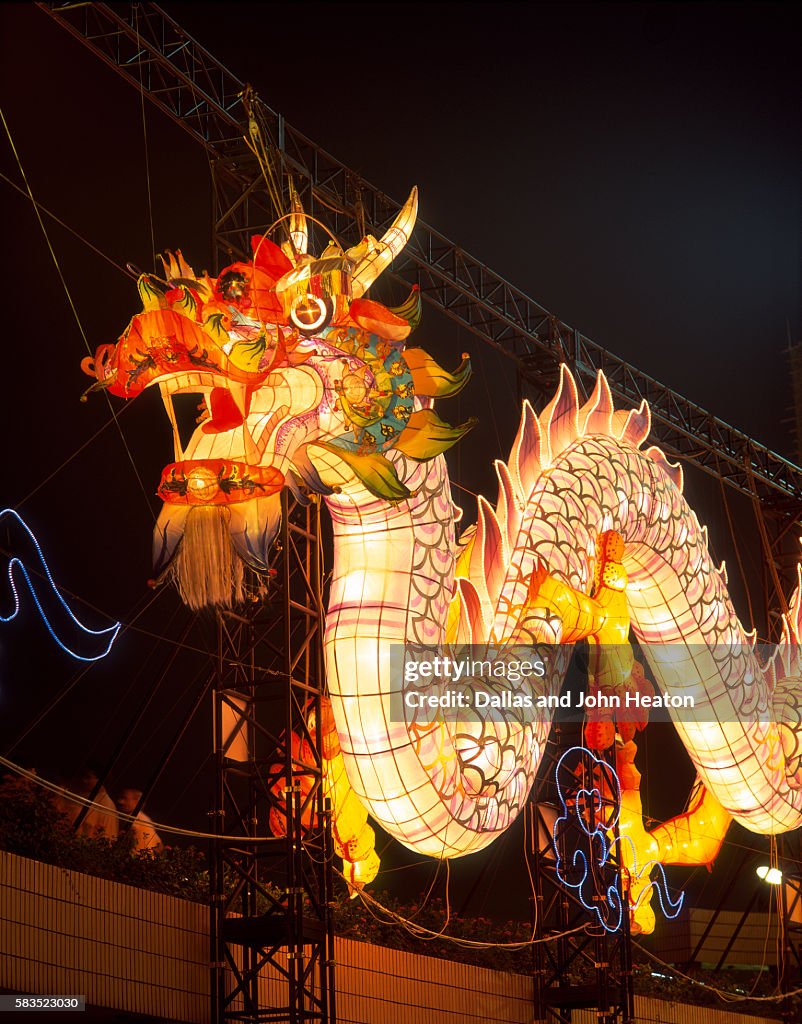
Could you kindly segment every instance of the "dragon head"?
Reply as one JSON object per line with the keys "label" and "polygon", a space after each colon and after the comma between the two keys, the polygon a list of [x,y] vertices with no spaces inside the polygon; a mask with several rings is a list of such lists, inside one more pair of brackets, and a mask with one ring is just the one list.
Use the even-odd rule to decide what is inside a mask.
{"label": "dragon head", "polygon": [[[378,498],[399,502],[410,495],[384,454],[393,447],[420,461],[442,453],[472,425],[450,428],[433,412],[431,399],[456,393],[471,375],[467,358],[454,374],[445,373],[422,349],[404,347],[406,339],[420,318],[420,295],[415,287],[404,305],[393,310],[365,297],[369,286],[404,248],[418,214],[415,188],[381,240],[368,235],[356,246],[345,251],[333,240],[317,259],[309,254],[307,221],[297,196],[293,194],[287,241],[279,245],[260,235],[252,239],[252,261],[228,265],[215,279],[194,273],[179,251],[164,256],[164,280],[144,273],[137,282],[143,309],[135,315],[115,345],[103,345],[81,367],[97,380],[88,390],[106,389],[119,397],[134,398],[149,386],[158,385],[173,429],[175,458],[163,471],[157,494],[165,502],[154,531],[154,568],[157,581],[174,575],[189,606],[228,605],[243,598],[243,565],[266,573],[270,549],[280,522],[281,492],[286,486],[302,501],[358,483]],[[199,424],[185,448],[181,443],[173,397],[187,392],[201,396]]]}

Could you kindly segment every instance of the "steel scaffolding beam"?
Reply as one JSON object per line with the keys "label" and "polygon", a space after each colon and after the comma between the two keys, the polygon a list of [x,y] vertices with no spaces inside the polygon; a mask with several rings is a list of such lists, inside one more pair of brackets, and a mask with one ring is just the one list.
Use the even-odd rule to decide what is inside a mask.
{"label": "steel scaffolding beam", "polygon": [[[781,928],[782,956],[778,965],[778,986],[782,992],[787,993],[802,986],[802,841],[798,832],[781,835],[779,842],[779,861],[783,876],[780,902],[781,906]],[[786,1011],[786,1017],[790,1020],[795,1011],[790,1006]]]}
{"label": "steel scaffolding beam", "polygon": [[[212,1024],[335,1024],[335,1007],[331,820],[324,796],[320,729],[323,688],[321,560],[318,504],[302,505],[282,495],[282,526],[268,582],[253,576],[247,602],[235,610],[218,610],[218,656],[214,692],[214,745],[216,786],[210,859],[210,948]],[[272,839],[267,822],[276,822],[285,836]]]}
{"label": "steel scaffolding beam", "polygon": [[[418,221],[414,236],[395,270],[408,282],[418,284],[425,299],[515,362],[524,378],[537,387],[541,375],[562,360],[572,366],[584,391],[589,389],[598,370],[605,370],[617,401],[631,406],[645,397],[651,405],[654,437],[669,455],[686,460],[744,494],[772,502],[781,516],[797,521],[802,513],[802,469],[585,337],[425,223]],[[245,85],[155,4],[39,3],[46,12],[120,74],[197,140],[236,182],[241,198],[259,196],[258,176],[243,141],[246,118],[239,98]],[[259,101],[262,117],[284,159],[285,168],[322,202],[331,229],[346,243],[357,241],[361,223],[378,235],[400,209],[396,203],[285,122],[281,116]],[[273,220],[264,197],[261,217],[219,224],[218,231],[227,231],[231,252],[248,251],[244,232],[262,229]]]}
{"label": "steel scaffolding beam", "polygon": [[[598,853],[590,837],[596,827],[607,822],[618,810],[611,795],[604,794],[604,784],[593,774],[599,771],[599,760],[585,752],[570,762],[582,772],[568,791],[558,792],[554,776],[561,756],[581,744],[582,728],[554,723],[532,795],[526,807],[528,840],[527,857],[534,886],[532,913],[534,937],[534,1020],[546,1024],[570,1024],[576,1011],[594,1011],[598,1024],[632,1024],[635,1019],[628,886],[628,874],[617,855],[617,846],[612,844],[605,865],[593,860]],[[593,907],[603,908],[613,887],[623,895],[623,910],[619,927],[606,928],[564,879],[569,876],[575,885],[581,884],[583,871],[591,882]],[[595,785],[601,786],[599,803],[587,798]],[[561,818],[561,799],[565,800],[571,813]],[[584,868],[580,870],[574,857],[583,857]],[[559,870],[554,846],[562,859]],[[615,908],[610,908],[610,917],[615,917]],[[607,915],[599,909],[601,919]]]}

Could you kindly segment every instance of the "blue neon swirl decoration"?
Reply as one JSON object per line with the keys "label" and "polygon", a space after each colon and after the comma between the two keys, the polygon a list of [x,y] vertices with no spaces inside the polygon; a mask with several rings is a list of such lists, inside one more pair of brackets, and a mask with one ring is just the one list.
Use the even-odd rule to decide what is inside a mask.
{"label": "blue neon swirl decoration", "polygon": [[59,636],[45,611],[36,586],[24,562],[17,556],[10,557],[7,574],[13,599],[13,609],[9,615],[0,614],[0,623],[7,623],[15,619],[20,611],[21,605],[20,595],[15,577],[15,570],[19,570],[30,593],[41,618],[51,636],[58,646],[76,660],[87,662],[99,661],[108,654],[121,628],[121,623],[117,622],[110,626],[97,630],[90,629],[78,619],[62,596],[53,578],[37,538],[15,509],[7,508],[0,511],[0,524],[7,517],[13,518],[23,529],[33,543],[40,565],[49,585],[51,596],[54,596],[71,621],[85,634],[92,637],[105,638],[105,647],[101,652],[90,656],[80,654]]}
{"label": "blue neon swirl decoration", "polygon": [[[638,869],[634,843],[628,835],[608,843],[607,833],[615,829],[620,814],[621,786],[617,773],[613,767],[584,746],[574,746],[565,751],[560,758],[555,769],[555,781],[562,812],[554,822],[552,839],[556,860],[556,873],[561,882],[567,887],[575,890],[580,903],[596,917],[597,923],[609,933],[619,930],[623,923],[625,899],[621,889],[621,871],[616,871],[614,883],[608,886],[602,900],[593,898],[598,895],[598,885],[594,873],[596,868],[602,870],[609,864],[615,843],[627,841],[632,849],[633,873],[637,880],[657,867],[659,878],[651,880],[639,897],[637,906],[653,888],[657,893],[662,913],[669,920],[676,918],[684,903],[684,893],[680,893],[676,902],[669,895],[667,879],[663,865],[655,861],[649,861]],[[583,785],[575,791],[573,807],[569,807],[563,787],[561,777],[565,760],[575,754],[587,757],[600,766],[613,790],[613,805],[606,822],[599,821],[592,830],[580,810],[591,806],[594,822],[604,803],[602,792],[597,786],[589,788]],[[593,855],[593,866],[582,849],[574,851],[570,867],[581,874],[578,881],[570,879],[561,855],[558,836],[562,829],[573,818],[588,839],[588,845]],[[565,770],[571,780],[575,778],[566,765]]]}

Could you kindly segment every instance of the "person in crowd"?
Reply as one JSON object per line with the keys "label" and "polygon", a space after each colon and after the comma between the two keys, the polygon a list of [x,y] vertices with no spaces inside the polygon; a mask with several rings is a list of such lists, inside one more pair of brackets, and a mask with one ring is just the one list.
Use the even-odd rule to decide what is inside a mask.
{"label": "person in crowd", "polygon": [[[77,795],[89,799],[94,792],[93,804],[86,812],[77,830],[79,834],[94,838],[115,839],[119,830],[117,808],[105,788],[101,786],[95,791],[99,781],[97,773],[91,769],[86,769],[68,781],[66,788]],[[74,800],[65,794],[54,799],[54,803],[72,827],[86,806]]]}
{"label": "person in crowd", "polygon": [[[134,852],[148,851],[155,852],[161,850],[163,845],[150,817],[140,809],[131,825],[132,844]],[[142,797],[142,791],[135,788],[126,788],[120,791],[117,800],[117,807],[122,814],[133,815]],[[126,822],[122,822],[122,826],[126,827]]]}

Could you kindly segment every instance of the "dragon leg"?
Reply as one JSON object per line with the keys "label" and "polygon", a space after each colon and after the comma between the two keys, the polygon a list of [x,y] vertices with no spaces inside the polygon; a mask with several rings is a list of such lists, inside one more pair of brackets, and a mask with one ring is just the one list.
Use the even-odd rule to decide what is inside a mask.
{"label": "dragon leg", "polygon": [[[619,829],[621,859],[628,875],[630,908],[633,930],[647,935],[654,930],[655,918],[649,895],[655,884],[651,876],[655,865],[709,865],[717,856],[732,818],[715,797],[699,780],[692,791],[688,810],[649,831],[645,827],[640,788],[641,775],[635,764],[637,746],[632,738],[647,722],[621,719],[614,724],[612,711],[588,721],[584,740],[590,748],[601,752],[616,743],[616,725],[618,734],[616,764],[621,786]],[[533,574],[530,584],[530,602],[548,607],[562,619],[564,643],[587,639],[591,648],[590,670],[595,691],[621,694],[628,689],[654,693],[634,655],[629,640],[630,621],[626,599],[627,575],[622,563],[624,548],[622,538],[612,530],[599,535],[593,597],[583,594],[540,570]]]}
{"label": "dragon leg", "polygon": [[[381,862],[375,850],[375,832],[367,822],[367,812],[348,782],[340,745],[329,701],[323,697],[321,704],[321,769],[324,796],[331,808],[334,852],[343,860],[343,874],[352,896],[376,878]],[[293,758],[305,765],[314,768],[315,760],[313,749],[294,731],[291,736]],[[279,837],[286,835],[286,822],[284,813],[277,806],[270,810],[269,822],[272,833]],[[286,781],[283,775],[275,775],[271,781],[271,791],[279,798],[283,793]],[[313,813],[310,806],[302,816],[302,829],[309,829],[313,824]],[[312,784],[310,779],[301,775],[300,782],[302,797],[307,797]],[[316,724],[312,713],[306,722],[310,733],[314,735]]]}

